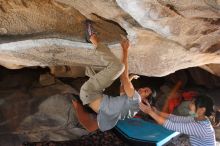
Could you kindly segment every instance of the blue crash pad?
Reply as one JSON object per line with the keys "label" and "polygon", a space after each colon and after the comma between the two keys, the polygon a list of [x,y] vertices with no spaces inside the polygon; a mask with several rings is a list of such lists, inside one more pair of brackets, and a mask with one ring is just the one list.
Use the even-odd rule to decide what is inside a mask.
{"label": "blue crash pad", "polygon": [[162,126],[159,125],[151,122],[145,121],[143,119],[137,118],[132,118],[130,119],[120,120],[115,127],[118,133],[119,133],[124,137],[129,140],[145,143],[149,143],[153,144],[157,146],[161,146],[166,143],[172,138],[180,134],[178,133],[180,132],[176,132],[169,130],[168,130]]}

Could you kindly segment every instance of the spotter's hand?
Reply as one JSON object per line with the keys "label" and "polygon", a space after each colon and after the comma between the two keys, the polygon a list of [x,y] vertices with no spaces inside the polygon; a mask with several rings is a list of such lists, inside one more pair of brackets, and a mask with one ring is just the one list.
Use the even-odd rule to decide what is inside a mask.
{"label": "spotter's hand", "polygon": [[153,110],[149,104],[150,103],[147,104],[146,102],[146,104],[142,102],[139,104],[139,106],[140,110],[147,114],[150,114],[148,113],[153,112]]}

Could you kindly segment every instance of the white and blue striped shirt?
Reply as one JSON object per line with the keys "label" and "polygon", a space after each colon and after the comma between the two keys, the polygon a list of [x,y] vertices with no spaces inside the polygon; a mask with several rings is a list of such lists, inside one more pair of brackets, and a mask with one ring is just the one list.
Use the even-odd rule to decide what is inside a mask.
{"label": "white and blue striped shirt", "polygon": [[180,116],[170,115],[166,121],[165,122],[163,126],[168,129],[189,135],[191,145],[194,146],[215,146],[216,144],[215,136],[215,132],[212,126],[210,121],[207,119],[208,120],[199,121],[195,121],[194,117],[186,117]]}

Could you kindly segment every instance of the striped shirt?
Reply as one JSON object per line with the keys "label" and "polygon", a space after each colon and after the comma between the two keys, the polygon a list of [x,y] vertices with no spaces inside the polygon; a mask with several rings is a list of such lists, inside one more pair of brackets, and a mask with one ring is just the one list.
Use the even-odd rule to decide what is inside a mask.
{"label": "striped shirt", "polygon": [[216,144],[215,136],[215,132],[212,126],[210,121],[207,119],[208,120],[199,121],[195,121],[194,117],[186,117],[180,116],[170,115],[166,121],[165,122],[163,126],[168,129],[189,135],[191,145],[194,146],[215,146]]}

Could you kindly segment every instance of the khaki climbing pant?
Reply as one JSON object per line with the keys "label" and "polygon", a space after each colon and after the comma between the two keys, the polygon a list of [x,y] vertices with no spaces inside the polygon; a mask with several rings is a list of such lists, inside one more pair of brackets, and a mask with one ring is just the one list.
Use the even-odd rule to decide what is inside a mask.
{"label": "khaki climbing pant", "polygon": [[122,74],[124,70],[124,66],[121,62],[110,50],[105,44],[101,43],[100,42],[97,46],[96,51],[98,56],[102,61],[102,59],[108,62],[108,65],[102,70],[96,74],[95,73],[93,74],[88,75],[89,70],[86,74],[90,77],[88,81],[85,82],[82,86],[80,90],[80,98],[83,103],[83,105],[88,104],[94,101],[98,98],[103,97],[103,93],[104,89],[108,87]]}

